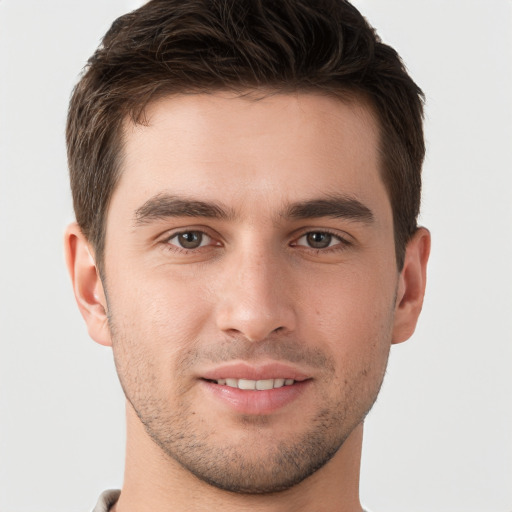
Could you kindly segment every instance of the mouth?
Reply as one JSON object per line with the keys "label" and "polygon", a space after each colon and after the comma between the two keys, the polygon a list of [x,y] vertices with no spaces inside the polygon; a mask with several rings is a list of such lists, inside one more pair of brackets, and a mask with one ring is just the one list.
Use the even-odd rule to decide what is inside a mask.
{"label": "mouth", "polygon": [[304,373],[294,366],[277,362],[268,362],[258,365],[253,365],[243,362],[234,362],[212,369],[204,371],[198,376],[203,388],[209,397],[221,406],[222,410],[227,410],[238,414],[251,415],[268,415],[294,403],[310,388],[313,382],[313,376]]}
{"label": "mouth", "polygon": [[288,378],[276,378],[255,380],[240,378],[241,379],[233,378],[223,378],[214,380],[206,379],[206,381],[223,386],[225,386],[242,390],[250,390],[263,391],[281,388],[285,386],[292,386],[298,381]]}

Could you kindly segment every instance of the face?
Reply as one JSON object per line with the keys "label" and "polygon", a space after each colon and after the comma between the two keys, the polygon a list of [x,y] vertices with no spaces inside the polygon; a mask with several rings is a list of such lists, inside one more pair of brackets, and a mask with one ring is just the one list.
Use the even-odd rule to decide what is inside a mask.
{"label": "face", "polygon": [[375,400],[383,378],[394,327],[399,274],[396,267],[391,206],[379,171],[378,130],[370,108],[315,94],[275,95],[257,101],[219,94],[178,96],[157,101],[147,110],[148,126],[126,125],[122,176],[114,193],[107,217],[104,288],[106,293],[110,335],[119,376],[128,399],[148,434],[166,455],[202,479],[222,489],[258,494],[292,487],[326,464],[365,416]]}

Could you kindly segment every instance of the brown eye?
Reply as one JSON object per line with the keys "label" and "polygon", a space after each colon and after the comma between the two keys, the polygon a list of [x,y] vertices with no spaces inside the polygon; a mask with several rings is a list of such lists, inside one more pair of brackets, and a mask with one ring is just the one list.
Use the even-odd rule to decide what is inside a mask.
{"label": "brown eye", "polygon": [[292,243],[292,246],[299,246],[311,249],[320,250],[327,249],[342,250],[352,244],[345,238],[331,233],[327,231],[311,231],[305,233]]}
{"label": "brown eye", "polygon": [[331,234],[323,232],[312,232],[305,235],[305,237],[308,245],[313,248],[318,249],[328,248],[331,244],[333,237]]}
{"label": "brown eye", "polygon": [[178,233],[169,239],[169,243],[177,246],[184,249],[196,249],[202,246],[206,245],[211,242],[210,237],[202,232],[198,231],[188,231],[186,232]]}

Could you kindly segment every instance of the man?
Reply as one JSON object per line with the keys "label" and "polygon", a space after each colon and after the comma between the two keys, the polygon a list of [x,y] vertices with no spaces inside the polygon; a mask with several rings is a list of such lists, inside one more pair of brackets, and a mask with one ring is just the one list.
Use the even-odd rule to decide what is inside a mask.
{"label": "man", "polygon": [[407,74],[397,54],[381,42],[356,9],[343,0],[155,0],[116,21],[91,60],[72,97],[66,134],[76,221],[66,232],[67,261],[79,307],[94,341],[112,347],[118,375],[127,399],[127,453],[123,489],[104,493],[95,511],[105,511],[361,511],[358,488],[363,422],[381,387],[391,344],[405,341],[413,333],[423,300],[430,235],[417,225],[423,155],[422,93]]}

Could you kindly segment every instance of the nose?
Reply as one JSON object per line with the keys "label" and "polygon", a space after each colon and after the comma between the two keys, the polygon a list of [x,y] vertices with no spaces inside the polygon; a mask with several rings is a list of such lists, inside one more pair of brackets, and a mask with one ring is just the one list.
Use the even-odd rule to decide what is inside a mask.
{"label": "nose", "polygon": [[279,333],[284,334],[293,331],[296,327],[296,315],[292,298],[294,288],[289,269],[285,260],[278,255],[263,251],[245,253],[234,255],[226,265],[225,272],[218,298],[216,318],[218,328],[222,331],[229,334],[243,335],[247,340],[254,342],[265,340],[272,334]]}

